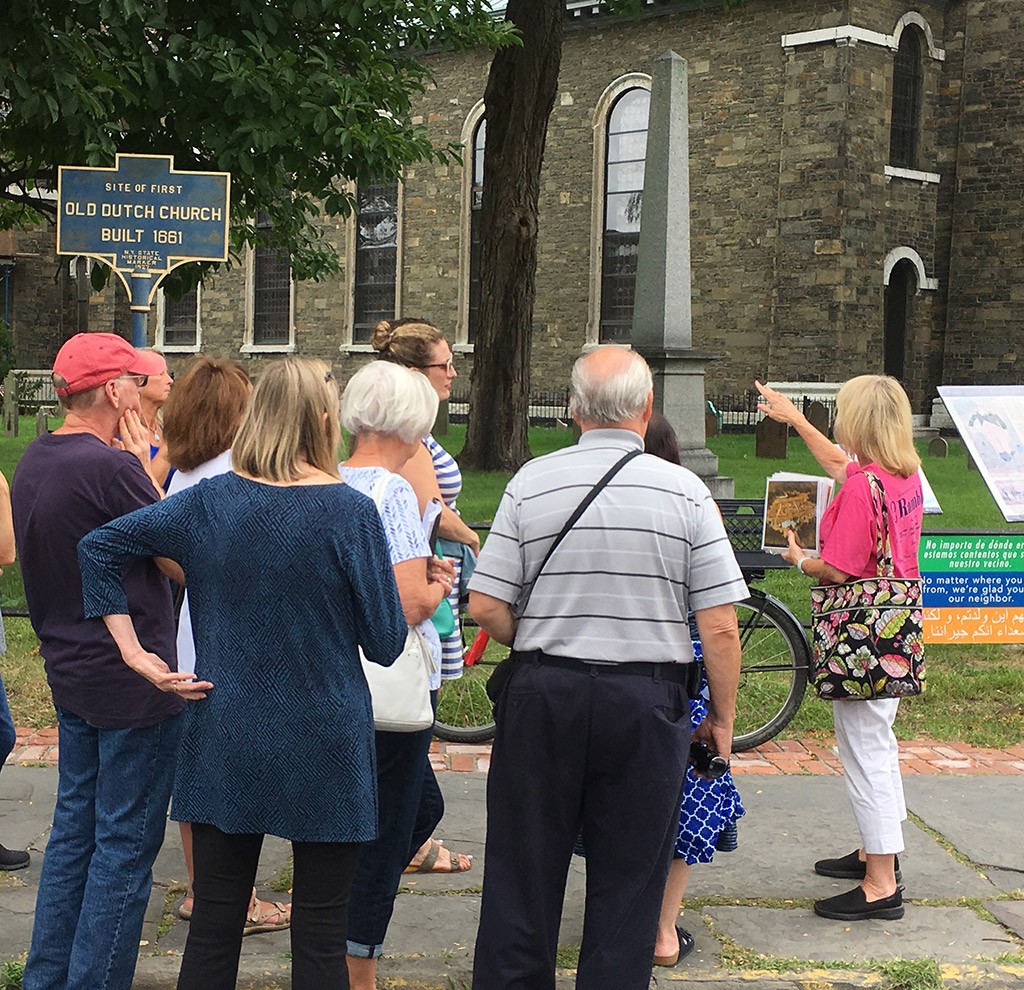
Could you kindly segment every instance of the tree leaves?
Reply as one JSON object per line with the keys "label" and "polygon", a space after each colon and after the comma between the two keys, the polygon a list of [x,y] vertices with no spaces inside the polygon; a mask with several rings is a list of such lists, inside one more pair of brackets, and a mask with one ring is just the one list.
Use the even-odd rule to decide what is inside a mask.
{"label": "tree leaves", "polygon": [[232,171],[232,225],[239,234],[237,248],[251,241],[249,218],[259,209],[273,220],[273,244],[290,255],[296,278],[318,278],[337,270],[336,257],[314,223],[319,212],[345,216],[350,208],[344,190],[346,182],[396,177],[407,162],[448,159],[450,148],[434,146],[424,128],[411,123],[410,95],[425,88],[430,76],[414,52],[501,44],[511,38],[510,28],[494,20],[484,0],[465,0],[439,5],[432,0],[297,0],[272,4],[257,0],[218,5],[132,0],[80,0],[73,4],[55,4],[48,0],[25,0],[5,6],[0,42],[0,200],[22,193],[25,176],[54,184],[58,164],[112,165],[117,152],[171,154],[177,168]]}

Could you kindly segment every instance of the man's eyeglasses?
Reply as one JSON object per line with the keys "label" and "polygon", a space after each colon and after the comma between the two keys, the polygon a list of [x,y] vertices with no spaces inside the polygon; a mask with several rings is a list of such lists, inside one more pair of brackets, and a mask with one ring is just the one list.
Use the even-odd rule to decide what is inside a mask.
{"label": "man's eyeglasses", "polygon": [[119,376],[119,379],[124,379],[133,381],[140,389],[147,385],[149,377],[148,375],[139,375],[126,374]]}
{"label": "man's eyeglasses", "polygon": [[446,363],[435,363],[417,366],[421,370],[426,370],[432,368],[438,368],[447,371],[455,371],[453,360],[449,359]]}

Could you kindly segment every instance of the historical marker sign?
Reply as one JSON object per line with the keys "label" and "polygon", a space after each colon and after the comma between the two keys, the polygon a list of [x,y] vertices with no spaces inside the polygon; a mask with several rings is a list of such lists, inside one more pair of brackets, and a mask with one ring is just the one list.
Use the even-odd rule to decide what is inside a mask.
{"label": "historical marker sign", "polygon": [[925,640],[931,643],[1024,643],[1024,534],[925,534],[920,539],[919,564],[923,580],[922,602]]}
{"label": "historical marker sign", "polygon": [[136,347],[145,343],[145,316],[161,277],[177,266],[192,261],[226,261],[228,254],[230,175],[224,172],[187,172],[174,170],[171,156],[117,155],[114,168],[60,166],[58,183],[57,254],[86,255],[107,263],[127,286],[136,320],[133,329]]}

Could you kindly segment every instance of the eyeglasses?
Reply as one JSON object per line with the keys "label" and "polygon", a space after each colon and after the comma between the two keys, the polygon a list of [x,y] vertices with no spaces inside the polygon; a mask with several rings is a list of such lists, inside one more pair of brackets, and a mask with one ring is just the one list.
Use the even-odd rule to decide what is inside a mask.
{"label": "eyeglasses", "polygon": [[146,386],[149,379],[149,375],[139,375],[125,374],[118,376],[118,379],[124,379],[133,381],[137,386],[138,388],[142,388]]}
{"label": "eyeglasses", "polygon": [[450,359],[444,363],[435,363],[417,366],[421,370],[425,370],[433,368],[438,368],[447,371],[454,371],[455,369],[454,364],[452,359]]}

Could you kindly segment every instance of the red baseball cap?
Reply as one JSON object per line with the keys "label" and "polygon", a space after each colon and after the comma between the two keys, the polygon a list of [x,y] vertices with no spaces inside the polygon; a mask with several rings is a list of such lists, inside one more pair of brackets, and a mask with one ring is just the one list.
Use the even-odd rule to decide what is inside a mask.
{"label": "red baseball cap", "polygon": [[117,334],[98,332],[77,333],[62,345],[55,358],[52,375],[55,392],[60,396],[66,396],[94,389],[125,374],[147,375],[154,372],[148,370],[151,365],[131,344]]}

